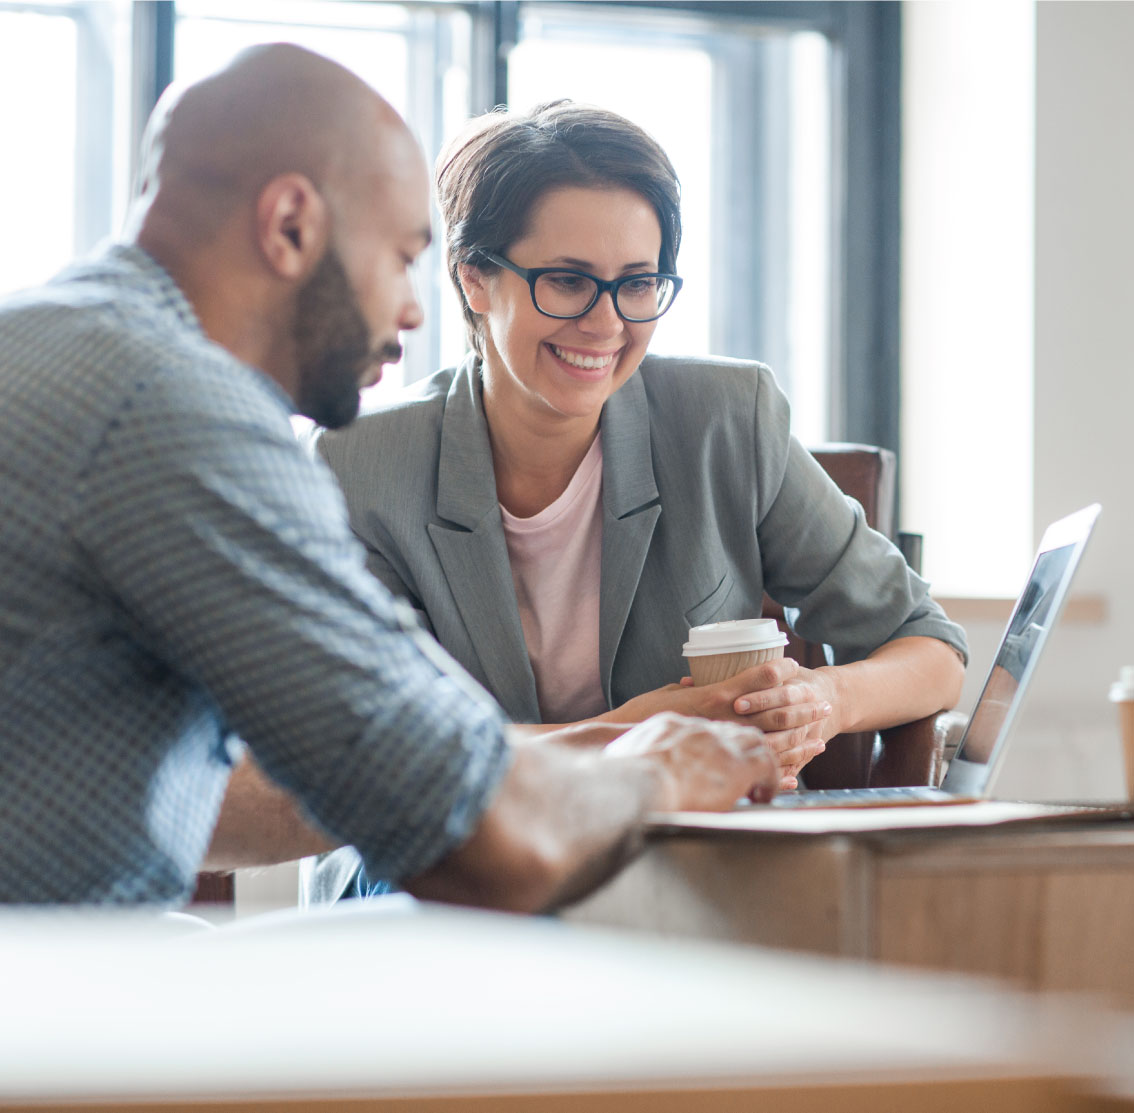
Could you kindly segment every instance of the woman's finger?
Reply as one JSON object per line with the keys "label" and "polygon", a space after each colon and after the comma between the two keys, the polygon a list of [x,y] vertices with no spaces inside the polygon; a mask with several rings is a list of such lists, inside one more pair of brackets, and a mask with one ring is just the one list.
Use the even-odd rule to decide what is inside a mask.
{"label": "woman's finger", "polygon": [[768,733],[794,730],[826,719],[832,714],[832,707],[828,702],[824,702],[785,706],[746,716],[746,721]]}
{"label": "woman's finger", "polygon": [[804,682],[788,682],[777,686],[740,695],[734,702],[734,709],[741,714],[764,711],[817,699],[818,694],[811,685]]}

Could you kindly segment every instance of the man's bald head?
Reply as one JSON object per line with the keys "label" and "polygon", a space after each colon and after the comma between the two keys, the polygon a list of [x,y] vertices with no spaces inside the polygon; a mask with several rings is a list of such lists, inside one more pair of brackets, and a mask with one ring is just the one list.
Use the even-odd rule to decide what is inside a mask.
{"label": "man's bald head", "polygon": [[357,413],[360,389],[377,380],[382,365],[400,358],[399,335],[422,322],[409,268],[430,241],[428,172],[422,152],[397,113],[360,78],[333,62],[296,46],[276,44],[245,50],[222,72],[162,98],[147,129],[138,196],[124,232],[171,274],[193,307],[208,337],[277,380],[301,411],[323,424],[340,425]]}
{"label": "man's bald head", "polygon": [[359,77],[326,58],[288,43],[252,47],[238,55],[224,70],[185,88],[169,88],[153,112],[144,137],[138,187],[139,219],[144,222],[156,205],[158,218],[174,217],[186,240],[197,243],[210,239],[238,205],[253,200],[266,183],[285,172],[303,175],[334,204],[357,193],[417,149],[405,125],[393,108]]}

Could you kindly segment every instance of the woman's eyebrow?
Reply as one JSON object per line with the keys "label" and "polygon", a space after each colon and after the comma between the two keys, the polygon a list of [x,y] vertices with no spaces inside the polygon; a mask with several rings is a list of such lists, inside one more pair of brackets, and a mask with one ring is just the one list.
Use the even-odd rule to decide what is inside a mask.
{"label": "woman's eyebrow", "polygon": [[[589,270],[593,269],[594,264],[588,260],[583,260],[565,256],[552,258],[551,263],[561,264],[581,270]],[[642,260],[628,263],[623,265],[621,270],[625,272],[634,271],[653,271],[657,265],[655,261],[648,261]]]}

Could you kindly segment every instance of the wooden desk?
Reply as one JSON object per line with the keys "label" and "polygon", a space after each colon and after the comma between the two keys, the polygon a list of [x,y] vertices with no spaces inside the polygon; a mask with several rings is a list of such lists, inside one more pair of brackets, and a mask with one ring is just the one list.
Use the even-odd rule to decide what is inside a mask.
{"label": "wooden desk", "polygon": [[0,976],[0,1109],[206,1113],[286,1111],[309,1113],[612,1113],[799,1113],[987,1110],[1008,1113],[1096,1113],[1090,1082],[1111,1021],[1092,1003],[1018,995],[976,983],[771,952],[582,929],[552,921],[437,910],[377,914],[356,902],[318,915],[285,917],[172,939],[152,938],[142,925],[69,916],[60,921],[0,916],[5,961]]}
{"label": "wooden desk", "polygon": [[737,941],[945,970],[997,975],[1031,989],[1104,991],[1128,1007],[1134,1006],[1134,822],[1077,825],[890,831],[794,835],[748,831],[692,831],[655,835],[646,853],[622,875],[567,915],[574,921],[633,927],[672,935]]}

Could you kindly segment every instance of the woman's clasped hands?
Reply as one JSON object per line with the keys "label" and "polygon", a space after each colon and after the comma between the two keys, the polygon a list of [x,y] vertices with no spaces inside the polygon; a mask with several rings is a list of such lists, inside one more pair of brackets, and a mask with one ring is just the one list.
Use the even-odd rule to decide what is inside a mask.
{"label": "woman's clasped hands", "polygon": [[627,722],[666,710],[703,718],[732,721],[762,729],[766,742],[778,756],[781,774],[780,790],[797,789],[799,771],[826,748],[827,741],[839,732],[835,710],[837,703],[835,684],[828,669],[807,669],[787,657],[750,667],[723,681],[695,687],[690,677],[631,699],[605,717]]}

